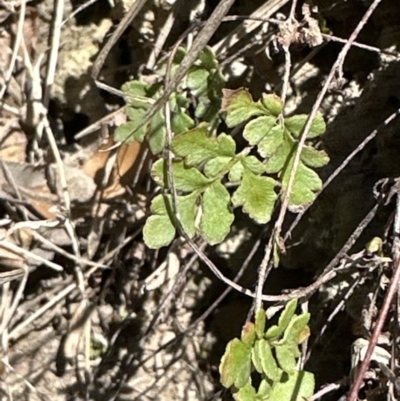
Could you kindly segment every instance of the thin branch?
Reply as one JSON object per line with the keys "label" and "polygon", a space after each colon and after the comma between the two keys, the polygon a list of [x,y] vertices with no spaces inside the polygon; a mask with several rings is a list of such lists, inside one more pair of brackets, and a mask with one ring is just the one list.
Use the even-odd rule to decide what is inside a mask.
{"label": "thin branch", "polygon": [[339,263],[341,258],[347,254],[347,253],[352,247],[365,229],[375,216],[378,209],[380,205],[379,201],[368,213],[356,228],[336,255],[324,270],[323,273],[327,273],[336,267]]}
{"label": "thin branch", "polygon": [[345,384],[345,381],[343,380],[336,383],[332,383],[327,385],[323,387],[311,397],[306,400],[309,401],[313,401],[320,400],[322,396],[329,393],[330,392],[337,390]]}
{"label": "thin branch", "polygon": [[51,88],[54,82],[55,75],[58,58],[59,49],[60,45],[61,35],[62,22],[64,10],[64,0],[56,0],[54,8],[53,25],[53,29],[51,35],[50,53],[47,66],[47,71],[44,90],[43,99],[43,104],[46,110],[48,109],[51,92]]}
{"label": "thin branch", "polygon": [[288,19],[288,21],[294,21],[295,19],[295,14],[297,2],[297,0],[292,0],[292,2],[290,12]]}
{"label": "thin branch", "polygon": [[167,86],[162,95],[148,111],[144,115],[140,124],[136,127],[136,131],[140,129],[159,111],[164,107],[170,96],[175,90],[187,73],[189,69],[198,58],[199,55],[211,38],[219,26],[221,22],[231,7],[235,0],[221,0],[194,41],[190,49],[180,64],[175,74]]}
{"label": "thin branch", "polygon": [[23,295],[23,292],[25,288],[29,274],[29,268],[26,264],[24,267],[24,273],[22,279],[14,296],[13,301],[10,307],[2,317],[2,321],[0,325],[0,336],[3,336],[4,331],[8,328],[7,327],[15,312]]}
{"label": "thin branch", "polygon": [[283,50],[285,55],[284,72],[283,82],[281,98],[282,99],[282,103],[285,105],[288,90],[291,68],[291,54],[289,50],[289,46],[283,45]]}
{"label": "thin branch", "polygon": [[5,75],[5,80],[3,86],[0,91],[0,101],[2,106],[3,101],[3,97],[10,83],[18,55],[18,51],[20,47],[23,36],[23,31],[24,23],[26,12],[26,4],[27,0],[22,0],[20,10],[18,23],[17,32],[14,44],[10,62],[8,69]]}
{"label": "thin branch", "polygon": [[[396,58],[400,58],[400,53],[379,48],[361,43],[354,41],[351,46],[357,47],[362,49],[380,54],[384,54],[392,56]],[[340,43],[345,44],[349,41],[333,35],[323,34],[321,36],[329,41],[332,41]]]}
{"label": "thin branch", "polygon": [[72,283],[57,294],[53,297],[45,304],[35,312],[31,315],[26,318],[22,323],[14,328],[9,334],[9,339],[11,340],[15,339],[18,333],[42,315],[48,310],[63,299],[69,294],[76,288],[76,283]]}
{"label": "thin branch", "polygon": [[289,180],[283,199],[281,208],[271,236],[266,247],[265,254],[259,269],[259,277],[257,287],[257,298],[258,302],[256,306],[261,307],[260,302],[262,290],[265,278],[265,272],[270,261],[274,243],[279,244],[282,227],[289,204],[291,194],[297,170],[300,164],[300,156],[313,121],[316,116],[323,99],[327,93],[328,89],[338,70],[340,70],[346,56],[351,46],[381,0],[375,0],[364,15],[339,54],[331,69],[326,81],[315,102],[309,115],[300,138],[294,157],[293,164]]}
{"label": "thin branch", "polygon": [[74,17],[85,9],[98,1],[99,0],[89,0],[82,4],[75,10],[66,18],[62,21],[61,26],[62,26],[67,23],[70,19],[74,18]]}
{"label": "thin branch", "polygon": [[[316,198],[320,197],[319,196],[331,183],[347,166],[355,156],[363,150],[369,142],[375,138],[377,134],[381,129],[385,127],[397,117],[400,115],[400,108],[397,111],[393,113],[387,118],[384,121],[379,127],[375,129],[353,150],[340,165],[330,176],[325,182],[321,190],[316,194]],[[302,212],[298,214],[288,230],[285,234],[284,239],[285,243],[289,239],[294,229],[298,224],[304,215],[311,205],[306,206]]]}
{"label": "thin branch", "polygon": [[104,46],[97,57],[95,63],[93,64],[91,76],[96,81],[98,77],[108,54],[119,38],[122,34],[127,28],[135,17],[140,11],[146,2],[148,0],[138,0],[133,3],[130,8]]}
{"label": "thin branch", "polygon": [[182,7],[182,0],[178,0],[178,1],[174,3],[172,7],[166,20],[161,28],[150,55],[146,64],[146,68],[151,70],[154,68],[157,59],[166,41],[176,19],[175,14],[178,9],[178,7]]}
{"label": "thin branch", "polygon": [[256,29],[272,15],[290,1],[288,0],[268,0],[249,16],[248,19],[250,20],[248,24],[242,24],[233,31],[226,36],[219,42],[213,46],[213,51],[217,54],[219,58],[222,56],[223,51],[233,47],[237,43],[251,33]]}
{"label": "thin branch", "polygon": [[334,318],[340,311],[345,306],[345,302],[349,299],[360,282],[361,278],[358,277],[353,280],[353,282],[344,295],[340,300],[337,305],[330,314],[314,340],[305,357],[305,362],[307,362],[310,357],[314,347],[318,344],[325,332],[328,327],[332,322]]}
{"label": "thin branch", "polygon": [[357,401],[358,392],[364,379],[364,376],[366,372],[375,347],[377,343],[395,294],[399,286],[400,278],[400,193],[397,187],[397,198],[394,229],[394,238],[392,251],[394,264],[393,262],[394,273],[387,293],[385,297],[381,311],[380,311],[378,319],[371,338],[369,342],[368,348],[365,356],[358,371],[357,376],[351,388],[347,401]]}
{"label": "thin branch", "polygon": [[0,248],[2,247],[15,254],[25,256],[23,257],[31,258],[40,262],[44,264],[48,267],[54,270],[59,271],[63,271],[63,268],[59,265],[52,262],[38,255],[14,244],[6,240],[1,240],[0,243]]}

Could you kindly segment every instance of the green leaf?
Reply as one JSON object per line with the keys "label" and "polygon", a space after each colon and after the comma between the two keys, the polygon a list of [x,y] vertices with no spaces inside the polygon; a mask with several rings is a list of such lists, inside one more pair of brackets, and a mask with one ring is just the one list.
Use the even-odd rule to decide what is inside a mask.
{"label": "green leaf", "polygon": [[258,401],[262,401],[267,400],[269,395],[270,395],[272,388],[272,387],[268,380],[264,379],[263,379],[260,384],[257,394],[257,399]]}
{"label": "green leaf", "polygon": [[[301,134],[309,115],[303,114],[299,115],[296,115],[285,119],[285,126],[291,133],[297,137]],[[326,131],[326,125],[322,115],[318,113],[313,121],[309,132],[307,138],[311,139],[319,136]]]}
{"label": "green leaf", "polygon": [[231,157],[220,156],[222,157],[216,157],[210,160],[205,164],[204,168],[204,172],[207,177],[212,178],[213,178],[224,175],[231,169],[229,169],[232,159]]}
{"label": "green leaf", "polygon": [[329,162],[329,158],[326,152],[317,150],[314,148],[310,146],[304,146],[302,150],[301,157],[301,161],[305,164],[310,167],[316,168],[321,167],[325,165]]}
{"label": "green leaf", "polygon": [[[186,192],[191,192],[203,189],[209,185],[211,181],[204,176],[200,171],[195,168],[191,167],[187,167],[182,161],[173,162],[173,171],[176,189]],[[165,162],[161,159],[156,161],[153,165],[151,173],[152,177],[159,186],[166,187]]]}
{"label": "green leaf", "polygon": [[218,61],[214,53],[211,49],[211,48],[207,46],[203,50],[200,54],[199,56],[199,60],[200,60],[202,66],[208,70],[210,70],[218,68]]}
{"label": "green leaf", "polygon": [[114,133],[114,138],[116,142],[126,142],[128,143],[136,139],[138,142],[143,142],[145,135],[146,131],[146,127],[141,127],[138,131],[137,129],[146,111],[142,109],[134,109],[137,117],[133,121],[129,121],[117,127]]}
{"label": "green leaf", "polygon": [[227,389],[233,385],[239,389],[245,386],[249,382],[251,370],[251,348],[246,345],[241,341],[236,338],[228,343],[220,364],[219,368],[221,384]]}
{"label": "green leaf", "polygon": [[221,100],[220,102],[220,97],[209,97],[203,96],[199,98],[198,104],[195,110],[195,117],[201,121],[213,123],[218,117],[220,106]]}
{"label": "green leaf", "polygon": [[166,198],[161,195],[157,195],[153,200],[151,204],[151,210],[153,214],[146,221],[143,231],[144,240],[147,246],[152,249],[158,249],[171,243],[175,236],[176,231],[168,213],[166,203]]}
{"label": "green leaf", "polygon": [[[317,173],[312,170],[301,162],[300,161],[296,174],[291,193],[290,198],[289,206],[295,205],[293,206],[305,205],[313,202],[315,198],[315,193],[322,189],[322,182]],[[287,187],[290,177],[293,163],[292,165],[293,160],[291,160],[287,167],[283,172],[282,181],[282,188],[286,191]]]}
{"label": "green leaf", "polygon": [[300,353],[298,349],[298,346],[302,337],[302,335],[305,330],[308,332],[308,323],[310,319],[310,313],[305,313],[298,316],[294,315],[285,331],[283,338],[281,341],[282,343],[287,345],[291,351],[296,357],[300,357]]}
{"label": "green leaf", "polygon": [[199,192],[194,192],[190,194],[185,196],[177,196],[177,207],[179,214],[180,219],[182,226],[189,238],[191,238],[195,235],[196,227],[195,229],[196,211],[196,202],[199,196]]}
{"label": "green leaf", "polygon": [[[171,78],[175,75],[176,71],[179,67],[183,59],[186,54],[186,49],[182,48],[184,47],[179,47],[174,56],[174,58],[172,63],[172,67],[170,72],[170,76]],[[157,75],[161,77],[165,76],[167,67],[167,65],[169,62],[169,60],[164,61],[166,62],[161,63],[158,67],[156,71]]]}
{"label": "green leaf", "polygon": [[267,331],[265,335],[265,339],[274,339],[278,337],[283,334],[286,329],[291,321],[297,307],[297,299],[291,299],[286,305],[279,318],[278,325],[271,326]]}
{"label": "green leaf", "polygon": [[148,141],[150,149],[153,154],[157,154],[161,152],[165,145],[166,137],[166,133],[164,117],[162,113],[158,113],[151,119],[150,124],[151,127],[148,133]]}
{"label": "green leaf", "polygon": [[312,373],[304,371],[299,371],[294,374],[287,377],[287,380],[276,383],[273,387],[269,400],[272,401],[304,401],[309,398],[314,394],[315,381],[314,376]]}
{"label": "green leaf", "polygon": [[283,103],[279,96],[275,94],[263,94],[262,97],[262,104],[270,111],[272,115],[277,116],[282,113],[283,107]]}
{"label": "green leaf", "polygon": [[236,162],[231,168],[228,175],[228,178],[230,182],[234,182],[235,183],[240,181],[241,179],[243,174],[244,168],[243,164],[239,162]]}
{"label": "green leaf", "polygon": [[[125,98],[127,105],[133,108],[143,108],[146,110],[150,108],[153,103],[154,105],[156,94],[161,90],[161,84],[159,83],[148,85],[141,81],[134,80],[126,83],[122,87],[122,91],[124,92]],[[127,109],[127,114],[129,117],[129,113]]]}
{"label": "green leaf", "polygon": [[253,386],[249,383],[247,383],[244,387],[240,388],[238,392],[234,395],[235,400],[240,401],[257,401],[256,394],[256,392]]}
{"label": "green leaf", "polygon": [[159,159],[152,165],[151,174],[151,175],[153,179],[157,184],[159,186],[163,188],[169,187],[168,186],[166,174],[165,163],[163,159]]}
{"label": "green leaf", "polygon": [[202,199],[202,215],[200,223],[200,227],[201,233],[204,238],[210,245],[214,245],[223,241],[229,232],[232,223],[234,219],[233,213],[229,210],[230,197],[229,193],[223,184],[217,181],[212,184],[204,191]]}
{"label": "green leaf", "polygon": [[250,171],[245,169],[243,173],[243,176],[241,184],[232,197],[232,201],[235,206],[242,206],[244,212],[257,222],[261,224],[265,224],[270,220],[277,196],[274,190],[275,182],[272,178],[261,176],[257,176]]}
{"label": "green leaf", "polygon": [[257,149],[258,153],[264,158],[270,157],[274,155],[278,148],[284,140],[284,128],[280,125],[275,125],[269,132],[259,143]]}
{"label": "green leaf", "polygon": [[186,96],[182,94],[176,93],[174,93],[170,98],[170,103],[171,101],[171,100],[175,99],[175,107],[173,110],[174,112],[183,111],[188,109],[190,105],[190,103]]}
{"label": "green leaf", "polygon": [[257,175],[263,174],[265,171],[265,165],[254,156],[248,156],[246,157],[240,159],[240,160],[243,166],[244,167],[252,172]]}
{"label": "green leaf", "polygon": [[124,94],[128,96],[135,96],[146,97],[147,95],[147,84],[141,81],[137,80],[133,80],[127,82],[122,85],[121,89]]}
{"label": "green leaf", "polygon": [[293,351],[291,346],[285,342],[281,344],[276,344],[274,348],[275,348],[275,352],[279,365],[283,371],[291,375],[296,372],[296,355]]}
{"label": "green leaf", "polygon": [[257,338],[259,339],[263,338],[265,329],[266,317],[265,311],[263,309],[259,309],[257,313],[256,312],[255,323],[255,327]]}
{"label": "green leaf", "polygon": [[210,137],[208,134],[208,126],[205,124],[201,124],[193,130],[178,135],[173,138],[171,146],[173,151],[178,157],[182,157],[188,165],[194,166],[219,156],[234,157],[236,150],[236,145],[232,137],[225,134],[222,134],[217,137]]}
{"label": "green leaf", "polygon": [[175,180],[175,185],[177,190],[183,190],[181,191],[189,192],[200,189],[204,189],[211,181],[208,179],[198,170],[196,168],[188,167],[182,162],[173,162],[173,168]]}
{"label": "green leaf", "polygon": [[261,116],[247,123],[243,132],[243,137],[248,141],[250,145],[254,146],[259,144],[262,139],[267,135],[272,128],[276,126],[277,120],[275,116]]}
{"label": "green leaf", "polygon": [[266,172],[270,174],[277,173],[281,171],[288,163],[292,157],[296,147],[296,144],[290,137],[287,133],[284,133],[282,142],[268,160],[266,164]]}
{"label": "green leaf", "polygon": [[194,122],[192,118],[187,114],[184,112],[180,112],[173,114],[173,115],[171,123],[172,131],[177,135],[178,135],[189,130],[194,127]]}
{"label": "green leaf", "polygon": [[255,326],[252,322],[246,322],[242,329],[241,336],[241,341],[247,345],[251,347],[252,346],[254,342],[256,337]]}
{"label": "green leaf", "polygon": [[175,236],[176,231],[174,226],[171,221],[169,215],[163,216],[153,215],[147,218],[145,225],[143,229],[143,234],[144,240],[147,246],[151,249],[158,249],[162,247],[167,246],[171,243]]}
{"label": "green leaf", "polygon": [[[160,215],[167,215],[168,213],[168,209],[172,208],[171,207],[171,199],[170,197],[166,197],[162,195],[158,195],[152,200],[151,204],[150,209],[153,214]],[[168,202],[168,205],[165,203]]]}
{"label": "green leaf", "polygon": [[198,66],[192,66],[189,71],[187,75],[187,86],[191,91],[194,96],[199,96],[207,91],[207,86],[209,74],[207,70],[202,67]]}
{"label": "green leaf", "polygon": [[252,347],[251,354],[251,359],[255,369],[258,373],[262,374],[263,372],[263,368],[261,363],[261,359],[260,350],[259,346],[255,346],[258,342],[258,340],[257,340],[255,345]]}
{"label": "green leaf", "polygon": [[279,381],[282,373],[278,366],[274,357],[272,353],[271,347],[267,340],[261,339],[262,340],[257,340],[254,346],[256,352],[259,356],[261,362],[262,370],[266,377],[270,379],[275,382]]}
{"label": "green leaf", "polygon": [[267,111],[258,103],[254,102],[250,94],[246,89],[233,90],[223,89],[223,100],[222,102],[221,111],[226,111],[226,116],[225,120],[228,127],[231,128],[244,122],[251,118],[251,117],[260,115],[267,114]]}
{"label": "green leaf", "polygon": [[[153,200],[151,206],[152,215],[147,219],[143,231],[144,239],[147,246],[152,249],[158,249],[171,243],[175,236],[176,230],[170,215],[172,211],[172,200],[171,196],[166,197],[162,195],[158,195]],[[177,209],[178,209],[182,225],[185,231],[190,238],[194,236],[195,232],[196,205],[196,201],[199,195],[198,191],[186,196],[177,196]],[[169,202],[168,209],[165,201]]]}

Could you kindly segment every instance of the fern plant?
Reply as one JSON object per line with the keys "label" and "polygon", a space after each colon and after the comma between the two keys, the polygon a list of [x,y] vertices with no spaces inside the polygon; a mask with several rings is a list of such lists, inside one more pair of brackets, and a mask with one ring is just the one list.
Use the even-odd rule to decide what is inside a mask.
{"label": "fern plant", "polygon": [[[230,341],[227,346],[219,367],[222,386],[231,389],[236,400],[241,401],[302,401],[314,394],[315,381],[312,373],[298,369],[297,363],[300,356],[299,345],[309,337],[310,331],[308,325],[310,316],[307,312],[296,316],[297,300],[293,299],[287,303],[279,319],[278,325],[274,325],[265,330],[266,322],[266,316],[265,311],[261,309],[257,312],[254,323],[248,322],[244,325],[240,339],[236,338]],[[256,372],[259,384],[256,388],[253,384],[255,374],[251,372]]]}
{"label": "fern plant", "polygon": [[[239,207],[258,223],[264,224],[269,221],[279,195],[285,192],[291,174],[294,156],[298,145],[298,140],[307,119],[307,115],[297,115],[287,118],[283,116],[283,103],[276,94],[264,94],[259,102],[254,101],[246,88],[234,91],[223,89],[223,80],[216,60],[211,51],[206,48],[197,62],[191,68],[185,81],[170,100],[172,115],[172,129],[175,134],[170,145],[175,157],[172,167],[175,186],[178,193],[175,206],[182,226],[189,238],[199,235],[211,245],[221,243],[228,234],[234,219],[233,208]],[[117,141],[135,139],[141,142],[147,136],[151,150],[155,155],[164,148],[166,137],[163,113],[159,112],[149,123],[138,129],[146,112],[160,95],[162,88],[161,81],[150,85],[138,81],[131,81],[122,86],[128,103],[127,108],[128,122],[118,127],[114,136]],[[166,162],[161,158],[154,163],[151,174],[156,183],[164,190],[162,194],[156,196],[151,203],[151,216],[147,219],[144,229],[144,240],[148,247],[155,249],[169,245],[176,236],[176,226],[166,169]],[[313,202],[316,192],[322,188],[322,182],[314,169],[324,165],[330,160],[325,152],[315,149],[311,144],[304,147],[290,196],[289,208],[296,208]],[[243,136],[250,145],[238,153],[233,137],[228,134],[217,134],[219,111],[223,113],[226,125],[231,129],[244,123]],[[308,136],[310,140],[324,133],[326,124],[319,113],[313,122]],[[182,48],[175,56],[171,70],[172,75],[185,54]],[[162,76],[167,68],[163,64],[158,72]],[[233,192],[228,190],[227,185],[237,187]],[[189,109],[194,104],[194,119]],[[189,103],[194,96],[196,102]]]}
{"label": "fern plant", "polygon": [[[210,245],[221,243],[230,231],[234,218],[233,209],[239,207],[260,225],[268,223],[279,197],[286,194],[300,137],[308,117],[304,114],[284,117],[282,100],[276,94],[263,94],[259,101],[254,101],[247,89],[230,90],[224,89],[224,81],[218,67],[218,63],[210,49],[206,48],[170,99],[171,121],[173,136],[168,150],[175,155],[170,166],[161,156],[153,165],[151,175],[162,191],[151,202],[151,214],[147,219],[143,230],[144,240],[148,247],[156,249],[169,245],[175,237],[178,225],[176,219],[188,238],[201,237]],[[244,326],[241,338],[230,341],[220,364],[221,383],[231,390],[238,401],[299,401],[312,395],[314,390],[314,375],[298,369],[297,364],[300,354],[298,347],[309,335],[309,314],[296,315],[297,300],[292,300],[286,306],[277,324],[265,331],[266,315],[262,309],[257,312],[254,324],[250,322]],[[152,154],[158,154],[165,148],[166,140],[165,118],[161,111],[143,126],[142,120],[149,108],[162,94],[162,80],[167,70],[172,76],[185,54],[185,49],[178,49],[169,68],[165,61],[156,72],[155,83],[149,84],[137,80],[126,83],[122,88],[126,97],[128,122],[118,127],[114,135],[117,141],[137,140],[141,143],[146,137]],[[315,169],[328,163],[329,159],[326,153],[313,147],[312,140],[325,133],[325,121],[318,113],[311,125],[289,197],[289,210],[293,211],[314,201],[316,194],[323,186]],[[229,129],[242,128],[242,135],[249,145],[238,152],[233,136],[218,131],[222,117]],[[252,370],[259,375],[260,386],[254,387]]]}

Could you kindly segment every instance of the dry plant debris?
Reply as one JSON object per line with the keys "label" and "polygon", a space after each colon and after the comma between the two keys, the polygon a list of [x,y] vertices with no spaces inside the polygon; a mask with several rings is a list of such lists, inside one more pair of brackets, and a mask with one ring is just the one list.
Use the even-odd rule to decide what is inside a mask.
{"label": "dry plant debris", "polygon": [[[302,346],[301,364],[315,375],[316,393],[311,399],[338,400],[353,389],[361,400],[399,399],[400,395],[399,320],[395,302],[389,299],[399,262],[398,199],[400,170],[400,55],[400,3],[394,0],[313,1],[267,0],[218,2],[171,0],[124,1],[20,0],[0,3],[0,400],[218,400],[232,397],[219,383],[218,367],[227,342],[238,336],[252,306],[252,299],[231,289],[241,288],[263,300],[268,318],[283,307],[271,302],[297,297],[305,315],[309,311],[311,336]],[[113,132],[127,121],[123,84],[136,79],[145,83],[165,85],[165,91],[143,117],[143,128],[158,111],[164,112],[165,101],[176,89],[207,44],[216,56],[229,91],[245,87],[256,101],[265,93],[277,93],[283,101],[288,117],[319,110],[327,123],[326,134],[312,144],[329,155],[330,163],[317,172],[325,184],[313,204],[287,209],[289,198],[271,210],[269,224],[259,225],[238,210],[229,236],[220,244],[210,248],[199,235],[192,238],[192,245],[178,235],[168,247],[155,251],[145,247],[142,232],[153,198],[159,194],[149,172],[156,158],[146,142],[116,143]],[[176,74],[169,79],[157,75],[157,67],[168,62],[180,45],[188,50]],[[200,122],[194,111],[200,99],[189,92],[193,121]],[[206,265],[216,266],[231,288],[210,273]],[[239,138],[242,127],[238,126],[231,133],[239,149],[244,147]],[[355,30],[364,17],[366,22],[354,40]],[[276,268],[269,269],[275,257]],[[375,347],[368,348],[372,337]]]}

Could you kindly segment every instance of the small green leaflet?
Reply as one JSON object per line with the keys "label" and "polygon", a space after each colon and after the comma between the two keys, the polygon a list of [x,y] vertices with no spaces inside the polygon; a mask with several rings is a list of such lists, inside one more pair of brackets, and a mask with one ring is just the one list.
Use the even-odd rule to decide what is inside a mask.
{"label": "small green leaflet", "polygon": [[168,215],[161,216],[155,215],[151,215],[146,221],[143,231],[144,240],[147,246],[151,249],[158,249],[162,247],[167,246],[171,243],[175,236],[176,231]]}
{"label": "small green leaflet", "polygon": [[241,341],[247,345],[251,347],[252,346],[254,342],[256,337],[255,326],[252,322],[246,322],[242,329],[241,336]]}
{"label": "small green leaflet", "polygon": [[275,382],[280,380],[282,372],[278,367],[274,357],[272,353],[271,347],[267,340],[263,339],[259,339],[261,340],[257,340],[254,346],[253,351],[254,356],[253,363],[255,359],[260,362],[259,363],[262,369],[262,373],[271,380]]}
{"label": "small green leaflet", "polygon": [[258,401],[256,391],[253,386],[249,383],[247,383],[244,387],[240,388],[238,392],[234,394],[234,396],[235,400],[240,401]]}
{"label": "small green leaflet", "polygon": [[271,392],[272,388],[270,381],[267,379],[263,379],[260,384],[257,394],[257,401],[263,401],[268,400],[268,397]]}
{"label": "small green leaflet", "polygon": [[290,375],[294,374],[296,370],[296,357],[294,353],[292,352],[292,348],[286,343],[282,343],[284,344],[279,344],[275,345],[275,352],[279,365],[282,369],[285,372]]}
{"label": "small green leaflet", "polygon": [[298,303],[297,299],[291,299],[286,305],[279,318],[278,325],[274,325],[269,328],[265,334],[265,338],[270,339],[275,339],[282,335],[288,326],[291,320],[294,315]]}
{"label": "small green leaflet", "polygon": [[303,401],[309,398],[314,394],[315,382],[314,376],[312,373],[304,371],[300,371],[288,376],[287,380],[276,383],[273,387],[268,400],[271,401]]}
{"label": "small green leaflet", "polygon": [[[302,132],[306,122],[308,118],[308,115],[296,115],[285,119],[285,126],[294,136],[298,137]],[[326,125],[324,120],[321,114],[317,112],[317,114],[313,121],[309,132],[307,138],[310,139],[318,137],[326,131]]]}
{"label": "small green leaflet", "polygon": [[249,122],[244,129],[243,136],[252,146],[257,145],[258,152],[263,158],[270,157],[274,154],[284,139],[284,128],[279,124],[274,116],[261,116]]}
{"label": "small green leaflet", "polygon": [[162,195],[158,195],[153,200],[151,206],[152,215],[147,219],[143,231],[144,241],[149,248],[156,249],[169,245],[175,237],[176,230],[170,218],[168,211],[167,212],[166,199]]}
{"label": "small green leaflet", "polygon": [[285,331],[283,338],[281,342],[282,344],[286,344],[294,355],[297,357],[301,354],[299,354],[298,346],[301,340],[303,340],[302,333],[306,330],[308,334],[307,326],[310,319],[310,313],[305,313],[298,316],[294,315]]}
{"label": "small green leaflet", "polygon": [[271,154],[267,160],[266,167],[266,172],[270,174],[278,173],[287,165],[289,160],[293,157],[296,147],[296,143],[295,142],[286,131],[283,134],[282,141],[272,154]]}
{"label": "small green leaflet", "polygon": [[322,167],[328,163],[329,162],[329,158],[326,152],[318,150],[310,146],[304,146],[302,150],[301,157],[301,161],[306,165],[313,168],[317,168]]}
{"label": "small green leaflet", "polygon": [[165,145],[166,137],[165,120],[163,114],[160,112],[155,115],[150,121],[151,127],[150,131],[147,133],[148,137],[148,141],[150,149],[153,154],[157,154],[161,152]]}
{"label": "small green leaflet", "polygon": [[203,93],[207,91],[207,84],[208,78],[210,74],[207,70],[199,66],[192,66],[189,71],[187,77],[187,86],[191,91],[194,96],[199,96],[203,94]]}
{"label": "small green leaflet", "polygon": [[[176,189],[181,191],[188,192],[205,189],[212,181],[204,176],[198,169],[191,167],[186,166],[182,161],[175,161],[172,166],[175,184]],[[166,175],[165,164],[164,160],[161,159],[154,163],[152,169],[151,174],[156,183],[162,187],[168,187],[166,184]]]}
{"label": "small green leaflet", "polygon": [[176,156],[183,158],[188,166],[195,166],[214,158],[219,157],[234,157],[236,152],[236,145],[232,137],[225,134],[221,134],[216,137],[209,137],[208,124],[201,124],[194,129],[181,134],[174,137],[171,144],[171,147]]}
{"label": "small green leaflet", "polygon": [[229,209],[230,199],[229,193],[223,184],[218,181],[216,181],[204,191],[201,204],[202,210],[202,214],[200,224],[200,230],[203,237],[209,244],[213,245],[222,242],[230,231],[230,227],[234,219],[233,212]]}
{"label": "small green leaflet", "polygon": [[223,89],[223,100],[222,102],[221,111],[226,111],[226,117],[225,119],[226,123],[230,128],[240,124],[255,116],[269,114],[269,111],[265,107],[258,103],[254,102],[248,90],[242,88],[242,89],[235,90]]}
{"label": "small green leaflet", "polygon": [[249,382],[251,370],[251,348],[246,345],[241,341],[236,338],[229,342],[227,346],[219,367],[221,378],[221,383],[225,388],[229,388],[233,385],[237,388],[244,387]]}
{"label": "small green leaflet", "polygon": [[266,319],[266,315],[264,310],[263,309],[259,309],[256,314],[255,321],[255,329],[258,340],[259,339],[263,338],[265,329]]}
{"label": "small green leaflet", "polygon": [[263,94],[262,97],[261,103],[270,111],[272,115],[277,116],[281,114],[283,110],[283,103],[280,97],[275,94]]}
{"label": "small green leaflet", "polygon": [[244,168],[248,169],[248,170],[257,175],[263,174],[265,171],[265,165],[254,156],[245,156],[247,157],[240,158],[240,160]]}
{"label": "small green leaflet", "polygon": [[249,383],[247,383],[244,387],[240,388],[238,392],[234,394],[234,396],[235,400],[240,401],[258,401],[258,397],[257,396],[256,391],[253,386]]}
{"label": "small green leaflet", "polygon": [[[313,202],[315,198],[315,193],[322,189],[322,182],[317,173],[316,173],[310,168],[300,162],[298,167],[293,185],[291,190],[289,206],[294,205],[303,205],[308,204]],[[292,169],[293,164],[292,159],[287,168],[283,171],[282,180],[282,188],[286,191],[290,177]]]}
{"label": "small green leaflet", "polygon": [[195,223],[197,211],[196,203],[200,193],[196,191],[192,193],[185,196],[177,196],[177,207],[179,214],[180,219],[182,226],[189,238],[193,238],[196,232]]}
{"label": "small green leaflet", "polygon": [[131,120],[117,127],[114,133],[114,138],[116,142],[123,142],[125,141],[129,143],[135,139],[140,142],[143,142],[146,132],[146,126],[142,127],[138,130],[136,130],[146,112],[146,109],[135,108],[137,109],[131,108],[130,115],[132,116]]}
{"label": "small green leaflet", "polygon": [[232,157],[219,156],[212,159],[207,162],[204,167],[204,174],[209,178],[218,178],[216,177],[221,176],[225,175],[229,170],[230,172],[230,168],[233,164],[232,161]]}
{"label": "small green leaflet", "polygon": [[[168,246],[176,236],[176,229],[172,221],[170,213],[172,213],[172,201],[170,196],[166,197],[162,195],[158,195],[153,200],[151,206],[152,215],[147,219],[143,230],[144,240],[147,246],[152,249],[158,249],[164,246]],[[177,197],[177,206],[182,226],[188,236],[191,238],[195,235],[196,205],[197,199],[199,196],[199,192],[194,192],[188,195]],[[168,210],[165,202],[169,201]]]}
{"label": "small green leaflet", "polygon": [[259,176],[254,174],[246,168],[243,173],[241,184],[232,197],[232,201],[235,206],[242,206],[245,213],[246,213],[257,222],[265,224],[270,220],[277,196],[274,190],[276,184],[273,179],[265,176]]}

